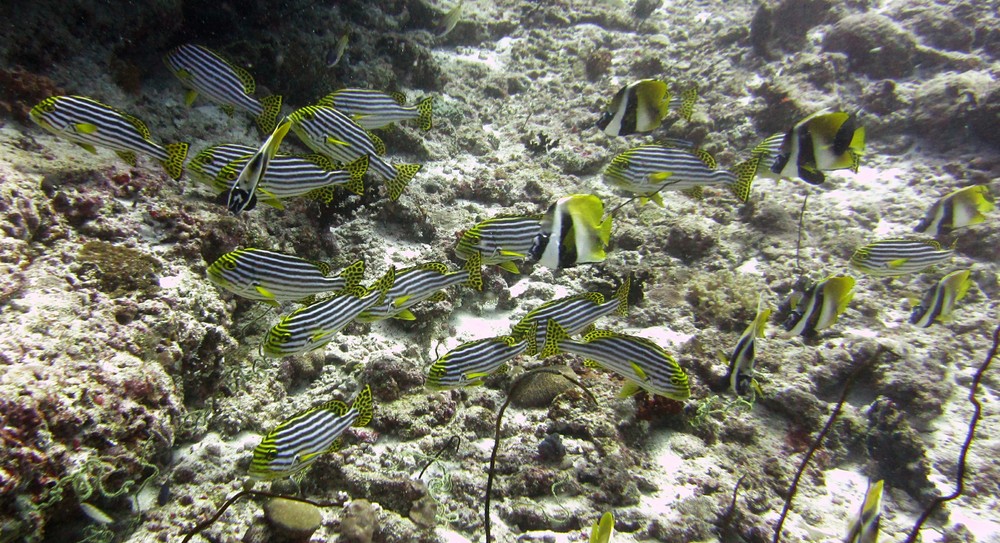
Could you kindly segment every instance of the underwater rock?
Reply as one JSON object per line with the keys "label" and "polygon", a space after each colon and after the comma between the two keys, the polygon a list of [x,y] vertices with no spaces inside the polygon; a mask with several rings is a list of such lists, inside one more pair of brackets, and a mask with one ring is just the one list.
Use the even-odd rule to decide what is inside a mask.
{"label": "underwater rock", "polygon": [[280,498],[272,498],[264,504],[265,517],[282,539],[291,542],[306,541],[319,527],[322,521],[322,514],[318,507],[308,503]]}
{"label": "underwater rock", "polygon": [[878,470],[878,477],[895,482],[895,486],[909,493],[911,497],[921,503],[926,503],[935,498],[940,494],[929,478],[930,470],[923,442],[905,419],[892,400],[880,399],[875,402],[868,411],[869,423],[867,442],[868,451]]}
{"label": "underwater rock", "polygon": [[845,17],[836,23],[825,36],[822,50],[846,53],[851,67],[871,77],[878,78],[904,77],[912,73],[917,53],[917,44],[912,34],[902,28],[889,18],[875,13],[864,13]]}
{"label": "underwater rock", "polygon": [[556,433],[551,433],[546,435],[544,439],[538,444],[538,455],[541,460],[548,462],[559,462],[566,456],[566,449],[562,442],[560,434]]}
{"label": "underwater rock", "polygon": [[373,388],[376,401],[391,402],[400,398],[407,392],[416,387],[422,386],[425,378],[421,368],[406,358],[392,354],[388,354],[383,357],[374,357],[365,365],[362,375],[362,382],[378,383],[378,386]]}
{"label": "underwater rock", "polygon": [[[511,397],[511,403],[517,407],[526,408],[539,408],[549,406],[558,395],[575,386],[572,382],[562,376],[546,372],[541,372],[524,377],[520,384]],[[561,366],[554,368],[561,372],[575,378],[572,371],[567,367]]]}
{"label": "underwater rock", "polygon": [[967,52],[971,50],[975,39],[974,21],[976,17],[973,6],[963,2],[948,6],[938,3],[913,2],[899,6],[893,14],[893,18],[901,22],[903,26],[912,30],[918,35],[923,43],[941,49]]}
{"label": "underwater rock", "polygon": [[340,539],[343,543],[371,543],[375,530],[377,519],[377,513],[372,504],[367,500],[359,498],[351,501],[345,508],[341,518]]}
{"label": "underwater rock", "polygon": [[419,526],[426,528],[433,528],[436,524],[437,501],[429,494],[422,497],[415,502],[408,515],[409,519]]}

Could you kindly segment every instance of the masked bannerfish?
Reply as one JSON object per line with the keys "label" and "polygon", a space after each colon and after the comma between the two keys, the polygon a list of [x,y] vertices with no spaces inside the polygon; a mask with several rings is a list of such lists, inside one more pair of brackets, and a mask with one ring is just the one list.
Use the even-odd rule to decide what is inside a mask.
{"label": "masked bannerfish", "polygon": [[662,81],[651,79],[643,79],[621,88],[612,99],[605,112],[595,125],[610,136],[621,136],[652,131],[660,126],[663,118],[672,110],[677,110],[681,117],[690,120],[697,97],[697,87],[688,88],[677,97],[672,97],[667,84]]}

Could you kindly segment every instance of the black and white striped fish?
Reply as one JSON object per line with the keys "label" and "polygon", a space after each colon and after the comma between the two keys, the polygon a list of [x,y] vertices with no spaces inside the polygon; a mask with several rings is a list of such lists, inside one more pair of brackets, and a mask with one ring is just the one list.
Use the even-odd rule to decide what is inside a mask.
{"label": "black and white striped fish", "polygon": [[353,289],[360,284],[364,274],[364,260],[359,260],[345,268],[338,275],[332,276],[329,264],[260,249],[248,248],[234,250],[219,257],[206,270],[211,282],[244,298],[263,301],[275,306],[284,301],[300,301],[315,295],[346,288]]}
{"label": "black and white striped fish", "polygon": [[325,106],[306,106],[295,111],[288,117],[292,122],[292,128],[302,141],[313,150],[343,163],[349,163],[364,155],[369,155],[369,169],[386,180],[390,200],[397,200],[407,185],[423,166],[418,164],[399,164],[393,165],[379,156],[385,153],[384,143],[376,136],[368,132],[345,114],[331,107]]}
{"label": "black and white striped fish", "polygon": [[179,179],[183,173],[184,161],[188,151],[188,143],[173,143],[162,146],[152,141],[148,127],[136,117],[90,98],[81,96],[53,96],[43,100],[32,108],[29,115],[34,122],[43,128],[78,145],[91,153],[96,153],[96,146],[113,150],[119,157],[132,166],[136,165],[136,153],[148,155],[160,162],[172,178]]}
{"label": "black and white striped fish", "polygon": [[650,200],[662,206],[661,191],[681,191],[695,198],[701,198],[703,186],[725,185],[742,201],[748,200],[754,176],[751,171],[740,177],[732,172],[718,168],[715,159],[708,152],[703,150],[655,144],[647,144],[630,149],[614,157],[604,173],[604,181],[614,187],[638,195],[640,205]]}
{"label": "black and white striped fish", "polygon": [[339,400],[333,400],[298,413],[282,422],[266,435],[254,450],[249,470],[250,477],[257,480],[269,480],[289,476],[306,468],[323,454],[339,449],[338,438],[349,428],[366,426],[373,417],[374,402],[370,386],[366,385],[357,395],[350,406]]}
{"label": "black and white striped fish", "polygon": [[790,310],[783,323],[787,337],[798,335],[809,337],[815,336],[817,332],[833,326],[837,321],[839,317],[846,309],[854,294],[855,280],[849,276],[840,276],[834,275],[813,284],[802,293],[795,293],[792,297],[790,304]]}
{"label": "black and white striped fish", "polygon": [[881,505],[884,481],[880,480],[869,486],[863,503],[858,513],[851,521],[844,543],[877,543],[878,539],[881,513]]}
{"label": "black and white striped fish", "polygon": [[433,97],[428,97],[411,106],[406,106],[406,96],[398,91],[389,93],[366,89],[345,88],[329,94],[320,100],[317,105],[333,107],[349,116],[359,125],[368,130],[384,128],[392,123],[416,119],[421,129],[428,132],[432,127]]}
{"label": "black and white striped fish", "polygon": [[543,216],[541,223],[542,234],[539,243],[532,251],[530,259],[548,268],[557,269],[572,267],[580,264],[601,262],[605,260],[612,227],[612,215],[604,216],[604,205],[600,198],[592,194],[575,194],[560,198],[550,206]]}
{"label": "black and white striped fish", "polygon": [[484,265],[498,265],[509,272],[517,274],[520,272],[515,262],[528,259],[537,252],[542,236],[542,215],[531,215],[527,216],[501,216],[488,219],[463,232],[455,247],[456,255],[462,259],[468,259],[474,254],[480,254]]}
{"label": "black and white striped fish", "polygon": [[[363,178],[368,166],[368,155],[363,156],[342,168],[327,157],[317,154],[302,155],[292,154],[278,154],[271,161],[258,187],[257,197],[263,202],[278,207],[282,205],[280,201],[295,197],[303,197],[328,203],[334,200],[336,187],[341,187],[355,194],[363,194],[364,189]],[[255,150],[251,147],[237,144],[221,144],[206,149],[197,154],[189,163],[189,169],[195,177],[220,192],[228,189],[237,176],[239,171]]]}
{"label": "black and white striped fish", "polygon": [[618,374],[627,380],[619,396],[628,397],[642,390],[676,400],[683,401],[690,397],[690,388],[687,375],[672,356],[648,339],[606,330],[594,330],[584,335],[581,341],[572,340],[564,329],[554,320],[550,319],[547,324],[546,341],[541,356],[545,357],[564,352],[584,357],[587,365],[600,367]]}
{"label": "black and white striped fish", "polygon": [[370,322],[390,318],[406,320],[415,320],[416,318],[409,309],[420,302],[427,300],[433,302],[445,299],[445,289],[455,285],[462,284],[481,291],[483,283],[481,272],[481,259],[478,253],[468,259],[462,270],[452,272],[445,264],[438,262],[426,263],[396,272],[394,283],[387,293],[385,301],[364,311],[356,320],[363,322]]}
{"label": "black and white striped fish", "polygon": [[928,327],[935,322],[947,323],[951,321],[951,314],[956,303],[966,296],[972,284],[970,277],[971,271],[967,269],[952,272],[948,274],[927,290],[920,301],[913,306],[909,322],[919,327]]}
{"label": "black and white striped fish", "polygon": [[760,298],[756,316],[743,332],[729,357],[720,354],[722,361],[728,363],[728,373],[725,379],[729,390],[739,396],[744,396],[759,392],[760,388],[754,377],[754,371],[756,352],[756,339],[764,337],[766,325],[771,313],[771,309],[766,307]]}
{"label": "black and white striped fish", "polygon": [[996,208],[994,204],[987,185],[972,185],[954,191],[946,195],[932,205],[915,229],[919,233],[929,233],[935,236],[947,233],[955,229],[982,223],[987,219],[984,214]]}
{"label": "black and white striped fish", "polygon": [[533,343],[535,335],[533,333],[520,340],[511,336],[503,336],[484,339],[463,343],[437,359],[428,371],[426,386],[433,389],[446,389],[460,387],[481,385],[486,377],[494,373],[511,360],[530,349],[537,350]]}
{"label": "black and white striped fish", "polygon": [[245,210],[251,210],[255,207],[258,188],[279,148],[280,144],[290,128],[290,122],[286,120],[277,126],[257,151],[246,160],[238,169],[234,168],[233,172],[238,172],[233,181],[229,190],[227,201],[227,207],[231,213],[237,214]]}
{"label": "black and white striped fish", "polygon": [[936,240],[887,239],[874,242],[864,246],[855,251],[850,260],[851,266],[868,274],[879,276],[899,276],[919,272],[936,264],[943,263],[951,258],[954,252],[950,249],[944,249]]}
{"label": "black and white striped fish", "polygon": [[[601,317],[614,313],[622,317],[628,316],[628,300],[630,284],[630,277],[626,277],[611,299],[606,302],[603,295],[598,292],[589,292],[573,295],[544,303],[530,311],[514,325],[511,335],[522,340],[530,331],[535,330],[535,344],[541,346],[545,345],[547,324],[551,319],[559,324],[568,335],[576,335],[588,329]],[[536,355],[535,350],[528,350],[527,355]]]}
{"label": "black and white striped fish", "polygon": [[597,127],[612,136],[621,136],[652,131],[660,126],[663,119],[670,110],[677,110],[681,117],[690,121],[698,94],[697,87],[688,88],[676,97],[672,97],[667,84],[662,81],[651,79],[643,79],[620,88],[609,104],[606,111],[596,123]]}
{"label": "black and white striped fish", "polygon": [[256,89],[256,84],[251,74],[244,69],[226,60],[213,51],[203,46],[192,44],[183,44],[172,50],[164,56],[164,61],[170,71],[189,89],[184,101],[189,107],[200,93],[210,100],[220,105],[228,115],[232,115],[235,107],[253,115],[261,132],[266,134],[273,132],[280,114],[282,98],[278,95],[267,96],[259,100],[253,96]]}
{"label": "black and white striped fish", "polygon": [[757,176],[774,179],[800,179],[811,184],[822,184],[825,180],[825,171],[849,169],[856,173],[865,149],[865,128],[858,125],[856,117],[846,112],[822,110],[803,119],[785,133],[772,134],[751,151],[751,158],[732,169],[740,176],[752,171]]}
{"label": "black and white striped fish", "polygon": [[268,331],[261,346],[262,355],[277,358],[306,353],[323,347],[329,343],[337,333],[351,322],[366,309],[383,302],[388,291],[394,282],[395,270],[391,269],[369,289],[362,287],[346,288],[334,296],[299,309],[284,317]]}

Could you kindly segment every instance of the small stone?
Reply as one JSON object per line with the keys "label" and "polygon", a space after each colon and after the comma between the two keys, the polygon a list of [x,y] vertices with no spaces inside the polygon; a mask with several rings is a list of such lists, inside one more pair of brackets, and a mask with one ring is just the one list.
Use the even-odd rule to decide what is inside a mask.
{"label": "small stone", "polygon": [[565,378],[552,373],[543,372],[527,376],[512,393],[512,403],[516,406],[524,408],[530,408],[547,407],[552,403],[553,399],[564,391],[574,386],[572,382]]}
{"label": "small stone", "polygon": [[341,528],[339,541],[343,543],[371,543],[375,531],[376,513],[374,508],[368,500],[362,499],[355,499],[345,508],[341,523]]}
{"label": "small stone", "polygon": [[290,541],[305,541],[318,529],[322,521],[321,511],[314,505],[303,502],[281,498],[274,498],[266,503],[264,507],[265,516],[275,530]]}
{"label": "small stone", "polygon": [[409,513],[409,517],[416,525],[426,528],[433,528],[436,524],[436,518],[437,502],[428,494],[417,500],[414,504]]}

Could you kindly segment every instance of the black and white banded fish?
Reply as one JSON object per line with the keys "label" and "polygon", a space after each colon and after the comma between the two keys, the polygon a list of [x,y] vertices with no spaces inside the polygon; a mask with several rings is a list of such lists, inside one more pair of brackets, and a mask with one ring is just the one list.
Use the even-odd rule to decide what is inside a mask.
{"label": "black and white banded fish", "polygon": [[572,340],[564,329],[551,318],[547,324],[546,343],[540,356],[546,357],[561,353],[573,354],[585,358],[585,364],[592,367],[598,367],[614,372],[627,380],[619,396],[623,398],[631,396],[640,390],[680,401],[690,398],[690,387],[686,373],[671,355],[648,339],[606,330],[594,330],[584,335],[581,341]]}
{"label": "black and white banded fish", "polygon": [[733,168],[738,175],[752,170],[756,176],[775,179],[801,179],[811,184],[822,184],[825,179],[824,171],[849,169],[856,173],[865,149],[865,129],[857,125],[856,117],[848,113],[823,110],[806,117],[784,134],[779,133],[768,137],[751,152],[751,159]]}
{"label": "black and white banded fish", "polygon": [[164,55],[164,61],[170,71],[189,89],[185,97],[185,102],[189,107],[200,94],[219,105],[231,117],[236,107],[254,116],[261,133],[271,133],[276,125],[281,108],[282,97],[278,95],[267,96],[259,100],[253,96],[256,89],[255,81],[251,74],[244,69],[226,60],[215,52],[203,46],[192,44],[182,44]]}
{"label": "black and white banded fish", "polygon": [[339,400],[333,400],[297,413],[282,422],[266,435],[254,450],[249,470],[250,477],[257,480],[269,480],[291,476],[307,467],[323,454],[339,449],[339,438],[349,427],[365,427],[373,417],[374,402],[370,386],[366,385],[356,396],[350,406]]}
{"label": "black and white banded fish", "polygon": [[460,387],[481,385],[486,377],[496,372],[511,360],[529,350],[537,350],[533,343],[535,334],[528,334],[526,338],[520,340],[511,336],[504,336],[489,338],[463,343],[437,359],[429,369],[425,385],[433,389],[446,389]]}
{"label": "black and white banded fish", "polygon": [[728,372],[725,378],[729,390],[739,396],[744,396],[761,391],[754,377],[754,370],[756,351],[756,339],[764,337],[766,325],[771,313],[771,309],[766,307],[761,299],[758,304],[756,317],[745,329],[729,357],[721,355],[722,361],[728,363]]}
{"label": "black and white banded fish", "polygon": [[970,277],[971,270],[966,269],[949,273],[926,291],[921,299],[912,305],[910,323],[920,327],[928,327],[935,322],[947,323],[951,321],[951,314],[956,303],[966,296],[972,284]]}
{"label": "black and white banded fish", "polygon": [[883,489],[883,479],[869,485],[864,502],[857,515],[852,521],[844,541],[846,543],[876,543],[878,539],[881,510],[881,504]]}
{"label": "black and white banded fish", "polygon": [[[242,165],[230,188],[227,200],[227,207],[231,213],[236,214],[246,210],[252,210],[256,204],[256,194],[261,181],[265,175],[281,143],[291,126],[290,122],[286,120],[275,128],[271,135],[265,140],[259,150],[248,158]],[[268,194],[269,198],[273,197]]]}
{"label": "black and white banded fish", "polygon": [[481,291],[483,283],[481,272],[481,256],[477,253],[468,259],[462,270],[452,272],[445,264],[438,262],[425,263],[396,272],[394,283],[387,293],[385,301],[368,309],[358,316],[357,321],[370,322],[390,318],[406,320],[417,319],[409,309],[422,301],[434,302],[444,300],[446,296],[444,291],[452,286],[462,284]]}
{"label": "black and white banded fish", "polygon": [[838,276],[834,275],[815,283],[803,293],[795,293],[792,297],[790,303],[790,310],[783,324],[788,337],[798,335],[809,337],[815,336],[817,332],[830,327],[836,323],[839,317],[846,309],[854,294],[855,280],[849,276]]}
{"label": "black and white banded fish", "polygon": [[300,301],[315,295],[347,288],[352,289],[358,286],[363,278],[365,265],[363,260],[358,260],[342,270],[339,274],[330,276],[331,270],[328,264],[256,248],[234,250],[219,257],[206,270],[211,282],[244,298],[263,301],[275,306],[284,301]]}
{"label": "black and white banded fish", "polygon": [[340,37],[333,48],[328,52],[327,59],[327,67],[334,67],[339,63],[346,51],[349,41],[350,31],[345,31]]}
{"label": "black and white banded fish", "polygon": [[887,239],[874,242],[857,249],[850,259],[851,266],[868,274],[879,276],[899,276],[922,271],[934,265],[945,262],[951,258],[954,252],[952,249],[944,249],[937,241],[931,240]]}
{"label": "black and white banded fish", "polygon": [[927,233],[936,236],[948,233],[955,229],[982,223],[986,218],[984,214],[996,208],[987,185],[973,185],[953,191],[934,203],[914,230],[919,233]]}
{"label": "black and white banded fish", "polygon": [[344,113],[328,106],[306,106],[295,111],[288,117],[292,122],[292,128],[302,141],[313,150],[343,163],[349,163],[364,155],[369,155],[369,169],[386,180],[388,194],[391,200],[397,200],[407,185],[423,166],[418,164],[399,164],[393,165],[379,156],[385,153],[384,143],[376,136],[368,132]]}
{"label": "black and white banded fish", "polygon": [[645,79],[634,82],[619,89],[596,124],[599,129],[612,136],[621,136],[652,131],[659,127],[669,111],[677,110],[680,116],[687,120],[691,119],[698,94],[698,88],[693,86],[685,90],[678,96],[672,96],[666,83],[662,81],[651,79]]}
{"label": "black and white banded fish", "polygon": [[438,26],[439,33],[437,37],[441,38],[450,33],[461,19],[464,5],[464,0],[458,0],[457,4],[450,9],[442,19]]}
{"label": "black and white banded fish", "polygon": [[[568,335],[572,336],[583,332],[589,328],[601,317],[614,313],[622,317],[628,316],[628,300],[630,284],[630,277],[626,277],[615,293],[612,299],[605,302],[604,296],[598,292],[588,292],[569,296],[544,303],[530,311],[514,325],[511,335],[517,338],[523,338],[533,330],[535,334],[535,345],[544,346],[546,339],[546,325],[551,319],[559,324]],[[536,355],[535,350],[528,350],[527,355]]]}
{"label": "black and white banded fish", "polygon": [[406,106],[406,96],[399,92],[388,93],[374,90],[347,88],[329,94],[320,100],[317,105],[333,107],[349,116],[359,125],[368,130],[384,128],[392,123],[416,119],[421,129],[425,131],[432,129],[433,97],[428,97],[411,106]]}
{"label": "black and white banded fish", "polygon": [[543,266],[554,269],[572,267],[580,264],[601,262],[605,260],[612,226],[612,216],[604,217],[604,206],[600,198],[591,194],[576,194],[557,199],[548,209],[541,220],[541,236],[538,244],[532,249],[529,260],[536,261]]}
{"label": "black and white banded fish", "polygon": [[529,259],[536,252],[542,238],[542,215],[529,215],[527,216],[501,216],[488,219],[463,232],[456,245],[455,252],[459,259],[467,260],[474,254],[480,253],[483,265],[496,265],[516,275],[520,272],[515,262]]}
{"label": "black and white banded fish", "polygon": [[[363,156],[342,168],[327,157],[317,154],[277,154],[271,161],[258,187],[257,196],[263,203],[277,207],[281,206],[281,200],[297,197],[303,197],[329,203],[335,198],[335,187],[342,187],[352,193],[362,195],[364,188],[363,177],[368,167],[368,155]],[[220,192],[228,189],[245,163],[256,150],[251,147],[238,144],[222,144],[207,148],[191,159],[188,168],[194,177]]]}
{"label": "black and white banded fish", "polygon": [[394,281],[395,269],[391,269],[369,289],[359,286],[345,289],[329,298],[301,308],[285,316],[267,332],[261,346],[262,355],[277,358],[306,353],[326,346],[340,330],[346,326],[365,310],[384,301],[387,293]]}
{"label": "black and white banded fish", "polygon": [[725,185],[742,201],[748,200],[754,176],[752,172],[739,177],[731,171],[719,169],[713,156],[704,150],[655,144],[647,144],[630,149],[614,157],[604,173],[604,181],[614,187],[639,196],[640,206],[650,200],[662,206],[661,191],[681,191],[695,198],[701,198],[703,186]]}
{"label": "black and white banded fish", "polygon": [[160,162],[173,179],[179,179],[183,173],[184,161],[188,151],[188,144],[181,142],[162,145],[153,142],[148,127],[139,118],[87,97],[66,95],[46,98],[32,108],[29,115],[34,122],[51,133],[64,138],[95,154],[97,146],[112,150],[129,165],[136,166],[136,153],[148,155]]}

